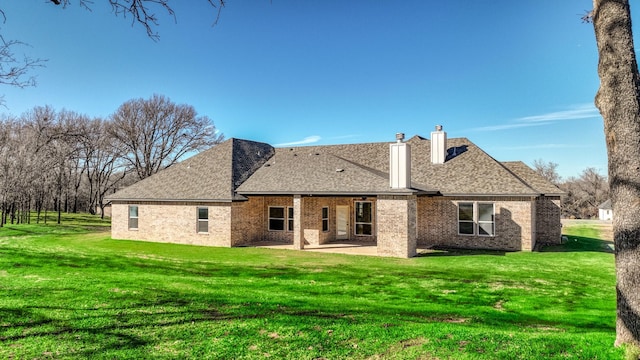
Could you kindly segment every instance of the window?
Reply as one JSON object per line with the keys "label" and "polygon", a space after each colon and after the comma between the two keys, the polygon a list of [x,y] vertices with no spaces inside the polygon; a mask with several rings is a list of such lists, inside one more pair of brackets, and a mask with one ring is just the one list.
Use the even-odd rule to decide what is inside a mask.
{"label": "window", "polygon": [[458,203],[458,220],[459,234],[466,235],[474,235],[474,218],[473,213],[474,203]]}
{"label": "window", "polygon": [[293,207],[288,207],[287,210],[288,217],[287,218],[287,231],[294,231],[294,211]]}
{"label": "window", "polygon": [[458,205],[458,233],[461,235],[473,235],[477,234],[481,236],[495,236],[495,209],[493,203],[460,202]]}
{"label": "window", "polygon": [[273,207],[269,207],[269,220],[268,229],[271,231],[285,231],[285,223],[286,225],[286,231],[294,231],[294,207]]}
{"label": "window", "polygon": [[490,203],[477,203],[478,213],[478,234],[482,236],[494,236],[494,204]]}
{"label": "window", "polygon": [[323,207],[322,210],[322,231],[324,232],[328,232],[329,230],[329,208],[327,207]]}
{"label": "window", "polygon": [[268,229],[271,231],[284,231],[285,227],[285,207],[269,207]]}
{"label": "window", "polygon": [[128,225],[129,229],[138,229],[138,206],[129,206],[129,215]]}
{"label": "window", "polygon": [[355,202],[355,235],[372,235],[372,228],[373,230],[372,221],[372,202]]}
{"label": "window", "polygon": [[197,232],[200,233],[208,233],[208,224],[209,220],[208,213],[208,208],[206,207],[201,207],[197,208]]}

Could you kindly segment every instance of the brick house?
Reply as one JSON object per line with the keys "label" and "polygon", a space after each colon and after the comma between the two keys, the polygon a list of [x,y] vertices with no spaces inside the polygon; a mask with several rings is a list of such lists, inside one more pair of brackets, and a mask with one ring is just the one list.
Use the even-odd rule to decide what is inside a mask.
{"label": "brick house", "polygon": [[230,139],[114,194],[109,197],[112,207],[112,238],[226,247],[241,246],[276,241],[290,244],[298,250],[308,244],[319,245],[341,241],[356,241],[376,245],[379,256],[414,257],[417,247],[442,247],[530,251],[539,243],[559,243],[561,238],[560,207],[561,190],[541,177],[522,162],[498,162],[466,138],[448,139],[441,127],[436,127],[430,140],[416,135],[405,142],[403,134],[398,134],[396,142],[274,148],[268,144],[238,139]]}

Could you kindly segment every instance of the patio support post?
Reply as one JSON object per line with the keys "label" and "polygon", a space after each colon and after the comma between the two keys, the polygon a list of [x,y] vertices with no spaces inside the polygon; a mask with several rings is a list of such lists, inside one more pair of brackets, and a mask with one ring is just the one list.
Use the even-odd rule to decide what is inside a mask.
{"label": "patio support post", "polygon": [[293,200],[293,224],[294,222],[293,230],[294,234],[293,245],[294,250],[304,250],[304,232],[302,224],[302,218],[303,198],[299,195],[294,195]]}
{"label": "patio support post", "polygon": [[377,247],[378,255],[391,257],[408,258],[415,256],[417,251],[417,197],[414,195],[404,196],[394,195],[395,196],[386,195],[384,196],[378,196],[377,205]]}

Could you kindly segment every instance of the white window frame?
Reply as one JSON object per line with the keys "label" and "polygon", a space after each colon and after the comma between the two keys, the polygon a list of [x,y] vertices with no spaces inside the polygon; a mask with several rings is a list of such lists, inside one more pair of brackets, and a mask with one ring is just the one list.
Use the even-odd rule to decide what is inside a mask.
{"label": "white window frame", "polygon": [[[495,202],[462,201],[458,201],[457,204],[457,214],[458,218],[457,225],[457,232],[459,236],[468,236],[491,237],[495,237],[496,230],[495,221]],[[472,204],[472,220],[460,220],[460,204]],[[492,206],[491,221],[483,220],[479,219],[480,215],[479,206],[490,205]],[[460,230],[460,223],[472,223],[472,228],[473,230],[471,234],[461,233]],[[481,227],[481,224],[491,224],[491,234],[482,234],[480,230],[484,231],[485,227]]]}
{"label": "white window frame", "polygon": [[[131,230],[138,230],[139,226],[139,206],[137,205],[129,205],[128,208],[128,229]],[[132,217],[131,211],[134,207],[136,215]],[[132,226],[132,220],[134,220],[135,218],[135,226],[136,227]]]}
{"label": "white window frame", "polygon": [[[356,201],[354,205],[354,224],[355,222],[354,231],[354,235],[361,236],[374,236],[374,211],[373,202],[369,201]],[[357,221],[358,217],[357,210],[358,212],[358,204],[369,204],[370,208],[370,221],[368,222]],[[362,233],[358,233],[358,225],[370,225],[371,234]]]}
{"label": "white window frame", "polygon": [[[203,234],[207,234],[209,231],[209,208],[207,207],[197,207],[196,212],[197,223],[196,224],[196,229],[197,233]],[[206,210],[206,218],[200,218],[200,210]],[[201,224],[206,224],[206,231],[201,231],[200,226],[201,228]]]}

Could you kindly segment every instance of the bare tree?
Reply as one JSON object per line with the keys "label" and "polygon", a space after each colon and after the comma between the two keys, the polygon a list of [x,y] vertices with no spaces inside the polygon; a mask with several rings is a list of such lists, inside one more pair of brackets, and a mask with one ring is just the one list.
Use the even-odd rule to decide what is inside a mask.
{"label": "bare tree", "polygon": [[[159,21],[155,11],[157,9],[164,11],[175,19],[176,15],[170,4],[170,0],[107,0],[116,16],[121,15],[126,18],[130,16],[133,23],[139,23],[144,27],[149,37],[155,40],[159,38],[158,32],[154,31],[154,27],[159,25]],[[215,17],[217,23],[220,13],[225,4],[225,0],[206,0],[210,5],[218,11]],[[90,9],[95,0],[78,0],[79,6]],[[72,0],[50,0],[53,4],[65,7],[71,4]]]}
{"label": "bare tree", "polygon": [[107,192],[114,190],[127,174],[125,170],[125,165],[122,160],[122,155],[117,143],[112,137],[104,135],[111,132],[110,129],[112,124],[101,119],[93,119],[87,123],[87,130],[82,140],[83,146],[84,160],[87,166],[88,194],[89,192],[88,210],[91,214],[95,214],[96,208],[100,208],[101,217],[104,218],[104,209],[105,207],[104,198]]}
{"label": "bare tree", "polygon": [[[22,88],[36,85],[35,77],[27,75],[33,68],[43,66],[44,60],[31,58],[25,55],[19,56],[14,52],[21,46],[27,45],[17,40],[6,40],[0,34],[0,84],[13,86]],[[2,97],[0,97],[0,105],[2,102]]]}
{"label": "bare tree", "polygon": [[546,162],[541,159],[536,159],[533,163],[534,171],[535,171],[550,182],[555,185],[559,185],[561,178],[557,171],[558,164],[553,162]]}
{"label": "bare tree", "polygon": [[563,217],[587,219],[594,218],[598,215],[598,206],[609,198],[607,178],[594,168],[588,168],[583,170],[579,177],[570,177],[558,186],[567,194],[563,197],[562,206]]}
{"label": "bare tree", "polygon": [[119,141],[124,157],[137,174],[139,179],[143,179],[177,162],[186,155],[202,150],[222,141],[223,135],[218,133],[212,120],[205,116],[198,116],[193,106],[173,103],[166,97],[159,95],[154,95],[149,99],[136,99],[125,102],[112,116],[113,125],[109,134]]}
{"label": "bare tree", "polygon": [[[13,40],[5,39],[0,33],[0,85],[6,85],[20,87],[36,86],[35,77],[29,75],[34,68],[43,66],[46,60],[30,57],[26,55],[18,56],[15,49],[28,45],[20,40]],[[159,9],[165,11],[176,20],[176,15],[170,4],[170,0],[107,0],[116,16],[132,17],[132,25],[137,23],[143,26],[148,36],[154,40],[159,40],[159,33],[153,29],[160,24],[155,10]],[[214,23],[217,23],[221,11],[225,4],[225,0],[206,0],[216,11]],[[89,10],[96,0],[77,0],[78,5]],[[49,0],[53,4],[66,7],[72,4],[72,0]],[[6,23],[6,14],[0,7],[0,18]],[[0,94],[0,105],[4,105],[4,97]]]}
{"label": "bare tree", "polygon": [[595,103],[604,120],[604,129],[608,153],[610,193],[614,212],[613,226],[615,247],[617,306],[616,337],[616,345],[628,344],[634,347],[640,347],[640,140],[640,80],[633,39],[630,7],[628,0],[594,0],[594,8],[587,18],[593,22],[599,57],[598,72],[600,79],[600,86],[595,99]]}

